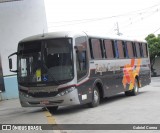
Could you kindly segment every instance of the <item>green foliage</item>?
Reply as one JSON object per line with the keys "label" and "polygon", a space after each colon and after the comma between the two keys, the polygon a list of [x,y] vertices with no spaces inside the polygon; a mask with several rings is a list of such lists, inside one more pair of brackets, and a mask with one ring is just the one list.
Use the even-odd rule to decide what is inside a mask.
{"label": "green foliage", "polygon": [[155,62],[155,58],[158,56],[160,56],[160,33],[157,37],[153,34],[149,34],[145,39],[147,41],[149,49],[150,57],[151,67],[151,71],[154,76],[156,76],[156,73],[153,67],[153,66]]}
{"label": "green foliage", "polygon": [[153,34],[149,34],[145,39],[147,41],[149,48],[150,58],[152,63],[152,60],[154,60],[156,56],[160,56],[160,33],[157,37]]}

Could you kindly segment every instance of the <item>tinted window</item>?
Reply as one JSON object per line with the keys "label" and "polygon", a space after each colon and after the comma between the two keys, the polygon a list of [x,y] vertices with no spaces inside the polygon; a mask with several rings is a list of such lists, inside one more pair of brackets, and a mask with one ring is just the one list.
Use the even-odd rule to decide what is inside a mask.
{"label": "tinted window", "polygon": [[91,39],[90,43],[92,44],[90,44],[91,50],[91,54],[92,58],[97,59],[102,59],[102,55],[101,46],[101,41],[98,39]]}
{"label": "tinted window", "polygon": [[140,52],[140,44],[136,42],[135,44],[136,48],[137,57],[141,57]]}
{"label": "tinted window", "polygon": [[87,73],[87,39],[84,37],[78,37],[75,42],[76,44],[76,62],[77,74],[77,78],[78,80],[84,77]]}
{"label": "tinted window", "polygon": [[119,56],[119,58],[124,58],[124,54],[122,41],[117,41],[117,45]]}
{"label": "tinted window", "polygon": [[132,42],[127,42],[126,45],[127,45],[127,49],[129,58],[133,58],[134,57],[133,50]]}
{"label": "tinted window", "polygon": [[139,44],[140,48],[140,56],[143,57],[143,53],[142,44],[141,43]]}
{"label": "tinted window", "polygon": [[113,47],[113,41],[111,40],[104,40],[104,44],[105,52],[107,58],[114,58]]}
{"label": "tinted window", "polygon": [[116,58],[119,58],[118,48],[117,43],[118,43],[116,39],[114,42],[114,51],[115,53],[114,54]]}
{"label": "tinted window", "polygon": [[142,43],[143,54],[145,58],[146,56],[147,58],[147,44],[146,43]]}
{"label": "tinted window", "polygon": [[136,46],[134,42],[132,42],[133,50],[134,57],[137,57]]}

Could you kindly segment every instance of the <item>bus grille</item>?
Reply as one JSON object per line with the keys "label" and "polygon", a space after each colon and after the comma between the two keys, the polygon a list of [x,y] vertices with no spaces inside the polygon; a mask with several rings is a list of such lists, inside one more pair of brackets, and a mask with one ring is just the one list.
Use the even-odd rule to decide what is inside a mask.
{"label": "bus grille", "polygon": [[59,92],[60,91],[52,92],[40,92],[30,93],[29,94],[27,90],[24,90],[20,89],[20,91],[24,93],[29,95],[30,96],[37,98],[51,97],[52,97],[56,96]]}
{"label": "bus grille", "polygon": [[45,92],[38,92],[36,93],[28,93],[28,95],[33,97],[38,98],[49,97],[53,97],[57,95],[59,93],[57,92],[49,92],[51,93]]}

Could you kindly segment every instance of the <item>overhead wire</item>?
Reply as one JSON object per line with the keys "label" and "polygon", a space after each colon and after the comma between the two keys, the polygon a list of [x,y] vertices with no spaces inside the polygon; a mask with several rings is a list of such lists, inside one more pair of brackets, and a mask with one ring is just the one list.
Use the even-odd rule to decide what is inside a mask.
{"label": "overhead wire", "polygon": [[[57,24],[62,23],[66,23],[79,22],[75,24],[84,23],[86,23],[92,21],[98,21],[106,19],[109,19],[121,17],[131,15],[142,13],[141,14],[148,12],[147,11],[143,11],[143,10],[147,10],[151,9],[160,5],[160,3],[157,4],[152,6],[142,9],[130,12],[117,15],[110,16],[106,17],[95,18],[85,19],[72,20],[68,21],[61,21],[53,22],[49,22],[47,23],[54,24],[59,23]],[[139,12],[142,11],[144,12]],[[64,26],[63,24],[62,26]],[[137,12],[139,13],[136,13]],[[83,22],[80,22],[81,21]]]}
{"label": "overhead wire", "polygon": [[151,13],[146,15],[147,16],[144,16],[140,15],[142,16],[137,16],[137,19],[134,18],[134,22],[133,19],[129,24],[122,26],[120,26],[124,29],[129,27],[128,26],[135,24],[148,18],[152,16],[156,13],[158,12],[156,11],[151,11],[153,12],[149,12]]}
{"label": "overhead wire", "polygon": [[154,33],[155,33],[160,30],[160,26],[158,29],[153,32]]}
{"label": "overhead wire", "polygon": [[[96,19],[89,19],[86,21],[87,20],[82,21],[81,19],[81,21],[76,23],[71,21],[70,22],[73,22],[71,23],[66,24],[54,25],[50,26],[47,28],[56,27],[60,27],[64,26],[75,25],[85,23],[89,23],[95,21],[99,21],[104,20],[108,18],[108,19],[111,18],[115,18],[115,16],[111,16],[111,17],[102,18]],[[143,12],[137,14],[143,14],[146,12],[141,13]],[[147,10],[147,12],[148,12],[148,11]],[[124,14],[124,16],[125,16],[125,15]],[[67,21],[66,20],[66,22],[67,22]],[[69,22],[69,21],[68,21],[68,22]]]}
{"label": "overhead wire", "polygon": [[[71,20],[69,21],[49,22],[50,23],[51,26],[47,27],[50,29],[50,28],[61,27],[65,26],[74,25],[85,23],[89,23],[95,21],[100,21],[104,20],[109,19],[117,18],[131,16],[129,17],[133,16],[132,20],[131,20],[130,24],[126,24],[128,25],[125,24],[124,26],[121,27],[125,28],[140,21],[144,20],[149,17],[155,13],[156,13],[155,9],[155,7],[158,13],[159,9],[159,8],[156,7],[160,6],[160,3],[157,4],[143,9],[142,9],[126,13],[122,14],[116,15],[105,17],[95,18],[85,19]],[[159,28],[155,31],[153,32],[155,33],[160,30],[160,28]],[[112,33],[115,29],[114,28],[112,32],[111,29],[110,30]],[[55,25],[56,23],[60,24],[59,25]],[[135,20],[135,16],[134,18],[135,15],[137,19]],[[134,19],[135,21],[131,21]],[[125,22],[124,20],[123,25]],[[126,23],[128,23],[127,20]],[[51,24],[55,24],[53,25],[51,25]],[[138,13],[138,17],[137,15]]]}
{"label": "overhead wire", "polygon": [[[125,29],[127,28],[127,30],[131,30],[129,26],[133,25],[141,21],[143,21],[148,18],[150,17],[159,11],[158,9],[155,10],[154,8],[154,10],[146,12],[147,13],[143,14],[136,15],[136,18],[135,15],[129,18],[129,21],[128,19],[122,22],[120,21],[119,23],[120,27],[119,28],[124,30]],[[107,33],[111,33],[114,32],[115,28],[111,29],[113,30],[109,29],[111,30]]]}

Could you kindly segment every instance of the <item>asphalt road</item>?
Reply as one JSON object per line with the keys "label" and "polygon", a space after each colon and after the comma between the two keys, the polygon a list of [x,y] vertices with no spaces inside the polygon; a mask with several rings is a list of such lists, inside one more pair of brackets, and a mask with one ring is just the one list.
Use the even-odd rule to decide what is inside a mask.
{"label": "asphalt road", "polygon": [[[148,86],[141,88],[139,95],[135,96],[126,97],[123,93],[109,98],[104,99],[98,107],[94,108],[89,108],[87,105],[62,107],[55,113],[49,113],[48,111],[44,111],[40,108],[22,108],[19,103],[18,99],[2,101],[0,103],[0,124],[160,124],[160,77],[152,78],[152,83]],[[74,130],[70,131],[70,130],[65,131],[61,128],[60,131],[53,131],[56,132],[63,132],[68,133],[70,132],[75,133],[73,132],[81,133],[85,132],[86,133],[109,132],[113,133],[118,132],[135,133],[142,132],[146,133],[146,132],[150,133],[152,132],[156,133],[160,133],[160,131],[152,130],[148,131],[144,130],[140,131],[140,130],[135,131],[129,130],[131,131],[124,131],[120,130],[116,131],[115,130],[111,131],[110,130],[104,131],[96,131],[98,130],[90,131]],[[44,131],[47,132],[54,132],[52,131]],[[18,131],[13,131],[16,132]],[[38,131],[33,131],[36,132]]]}
{"label": "asphalt road", "polygon": [[[116,95],[116,96],[104,99],[98,107],[94,108],[89,108],[86,105],[80,106],[64,107],[59,109],[58,112],[53,114],[53,115],[56,119],[57,124],[160,124],[160,77],[157,78],[152,78],[152,83],[148,86],[141,88],[140,87],[140,91],[139,95],[135,96],[125,97],[124,93]],[[160,131],[148,131],[149,132],[158,132],[160,133]],[[140,131],[133,131],[135,132],[139,132]],[[114,131],[109,131],[112,132],[116,132]]]}

